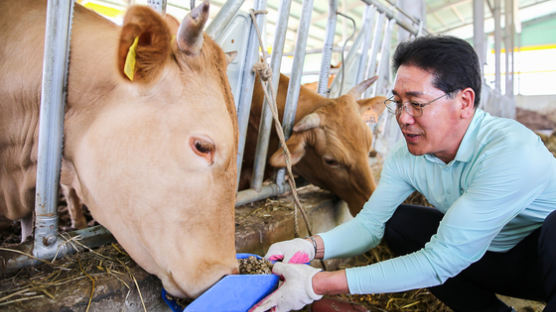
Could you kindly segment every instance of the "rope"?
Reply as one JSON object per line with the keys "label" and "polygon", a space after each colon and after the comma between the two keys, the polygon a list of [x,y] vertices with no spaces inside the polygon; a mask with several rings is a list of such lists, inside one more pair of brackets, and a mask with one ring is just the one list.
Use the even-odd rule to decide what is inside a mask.
{"label": "rope", "polygon": [[[255,14],[266,14],[267,10],[261,11],[256,11],[252,9],[250,11],[250,15],[258,37],[260,47],[263,54],[263,58],[253,66],[253,70],[258,73],[259,78],[262,85],[264,94],[272,113],[275,129],[278,135],[281,147],[285,155],[286,165],[288,176],[288,182],[290,186],[295,205],[294,214],[295,236],[299,238],[298,217],[298,211],[300,211],[302,215],[308,234],[308,235],[312,236],[312,232],[305,212],[299,200],[292,170],[291,159],[291,155],[285,142],[285,136],[279,119],[277,107],[274,96],[276,93],[273,87],[272,80],[272,70],[265,60],[268,59],[268,55],[264,47],[260,30],[256,22]],[[271,94],[268,93],[269,89]]]}

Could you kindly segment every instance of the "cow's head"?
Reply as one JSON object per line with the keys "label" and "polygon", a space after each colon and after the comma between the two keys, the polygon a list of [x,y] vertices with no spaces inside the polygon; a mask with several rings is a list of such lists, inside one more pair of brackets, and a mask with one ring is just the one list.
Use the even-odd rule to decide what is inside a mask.
{"label": "cow's head", "polygon": [[[316,110],[306,115],[294,125],[293,132],[287,142],[287,146],[292,156],[292,162],[296,172],[313,184],[330,190],[348,203],[351,214],[355,216],[360,210],[376,187],[375,182],[370,170],[368,156],[372,143],[372,134],[365,121],[378,118],[385,108],[383,103],[385,98],[380,96],[367,99],[357,100],[361,95],[378,77],[374,77],[360,83],[344,95],[334,99],[329,99],[311,94],[307,94],[308,90],[301,90],[298,107],[304,106],[303,101],[319,101]],[[286,167],[284,155],[280,148],[271,157],[270,162],[273,167]]]}
{"label": "cow's head", "polygon": [[202,30],[208,16],[207,0],[175,25],[149,8],[138,6],[130,8],[126,14],[116,47],[116,70],[111,78],[116,83],[89,81],[107,86],[94,105],[88,108],[90,115],[80,115],[71,108],[67,114],[68,125],[74,129],[87,126],[78,142],[68,133],[70,142],[66,146],[66,154],[73,162],[79,181],[77,190],[91,211],[94,218],[107,228],[137,263],[149,272],[158,275],[168,293],[181,297],[196,297],[223,276],[238,271],[235,256],[234,207],[237,178],[236,160],[237,148],[237,127],[233,99],[226,76],[227,56]]}

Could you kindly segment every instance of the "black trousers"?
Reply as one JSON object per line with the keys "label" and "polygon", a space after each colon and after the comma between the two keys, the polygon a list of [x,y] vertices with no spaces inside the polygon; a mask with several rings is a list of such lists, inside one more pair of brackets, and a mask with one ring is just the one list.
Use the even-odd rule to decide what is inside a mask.
{"label": "black trousers", "polygon": [[[553,211],[545,220],[542,227],[533,232],[512,249],[504,253],[494,252],[487,252],[481,259],[470,266],[457,275],[449,279],[443,284],[429,289],[436,297],[455,311],[510,311],[508,307],[496,297],[495,293],[519,298],[536,300],[546,302],[545,312],[556,312],[556,211]],[[436,232],[443,214],[433,208],[409,205],[401,205],[387,223],[384,238],[392,252],[398,255],[404,255],[421,249]]]}

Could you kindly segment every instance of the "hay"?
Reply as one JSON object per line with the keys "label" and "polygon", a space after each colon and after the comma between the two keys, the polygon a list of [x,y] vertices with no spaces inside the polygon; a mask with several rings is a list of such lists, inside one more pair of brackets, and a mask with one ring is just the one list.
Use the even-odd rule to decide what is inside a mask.
{"label": "hay", "polygon": [[[20,304],[32,300],[59,299],[58,294],[68,287],[74,287],[77,282],[86,279],[90,281],[90,289],[86,311],[88,311],[95,291],[95,282],[102,277],[116,279],[130,291],[132,289],[125,279],[133,280],[140,297],[141,293],[135,278],[129,267],[133,263],[128,254],[124,252],[118,244],[113,244],[62,258],[52,262],[45,261],[41,264],[33,267],[27,267],[19,270],[12,276],[0,280],[0,310],[6,308],[21,308]],[[72,243],[83,246],[75,239]],[[3,251],[14,251],[5,247]],[[145,312],[146,310],[144,302],[142,301]]]}
{"label": "hay", "polygon": [[539,133],[537,133],[545,145],[552,154],[556,157],[556,131],[553,131],[551,135],[546,135]]}

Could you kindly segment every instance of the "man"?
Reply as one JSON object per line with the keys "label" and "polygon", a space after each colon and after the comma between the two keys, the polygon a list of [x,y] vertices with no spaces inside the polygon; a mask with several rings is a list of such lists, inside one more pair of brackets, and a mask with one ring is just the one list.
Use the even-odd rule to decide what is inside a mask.
{"label": "man", "polygon": [[[545,311],[556,311],[556,160],[534,133],[515,121],[491,116],[478,108],[481,85],[481,74],[477,57],[472,47],[465,41],[452,37],[423,37],[400,45],[395,52],[393,65],[396,76],[392,97],[384,103],[395,115],[405,140],[392,150],[384,164],[379,185],[362,210],[355,218],[327,232],[305,239],[295,239],[274,244],[270,247],[265,258],[283,260],[275,264],[274,273],[284,276],[284,282],[275,292],[257,304],[253,311],[264,311],[274,307],[276,312],[298,309],[327,294],[350,293],[354,294],[396,292],[428,287],[433,294],[455,311],[513,311],[494,295],[499,294],[545,301]],[[313,259],[351,256],[364,252],[377,245],[383,237],[398,257],[367,266],[326,273],[306,265],[292,264]],[[415,189],[423,194],[435,208],[400,205]]]}

